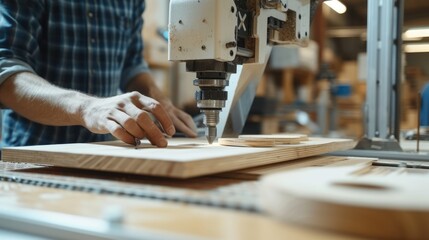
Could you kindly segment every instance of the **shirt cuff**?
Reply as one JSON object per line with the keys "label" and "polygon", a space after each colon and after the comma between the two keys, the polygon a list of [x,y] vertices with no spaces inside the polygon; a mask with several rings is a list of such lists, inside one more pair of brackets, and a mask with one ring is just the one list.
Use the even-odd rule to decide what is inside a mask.
{"label": "shirt cuff", "polygon": [[131,68],[129,68],[125,69],[123,73],[121,78],[120,89],[122,92],[126,92],[126,87],[131,80],[139,74],[142,73],[146,73],[150,72],[150,70],[146,62],[144,62],[140,64]]}
{"label": "shirt cuff", "polygon": [[0,85],[11,76],[17,73],[22,72],[30,72],[35,73],[35,72],[31,66],[24,62],[20,60],[16,59],[3,59],[1,60],[0,61]]}

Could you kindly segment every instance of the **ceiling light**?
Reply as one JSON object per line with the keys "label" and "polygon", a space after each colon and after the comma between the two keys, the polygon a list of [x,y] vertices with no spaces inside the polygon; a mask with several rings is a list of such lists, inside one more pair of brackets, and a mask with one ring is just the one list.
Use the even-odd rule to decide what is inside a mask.
{"label": "ceiling light", "polygon": [[403,34],[404,39],[409,39],[418,38],[429,37],[429,28],[427,27],[422,27],[418,28],[411,28],[406,31],[405,30],[404,36]]}
{"label": "ceiling light", "polygon": [[414,43],[412,44],[404,44],[404,51],[408,53],[428,52],[429,52],[429,43]]}
{"label": "ceiling light", "polygon": [[347,9],[345,5],[341,2],[338,0],[325,0],[324,3],[336,12],[340,14],[341,14],[345,13]]}

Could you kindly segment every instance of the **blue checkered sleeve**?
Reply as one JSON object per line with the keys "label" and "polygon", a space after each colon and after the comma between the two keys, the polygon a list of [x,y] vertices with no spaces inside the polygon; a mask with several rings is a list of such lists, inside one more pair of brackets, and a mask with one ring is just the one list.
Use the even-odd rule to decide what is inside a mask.
{"label": "blue checkered sleeve", "polygon": [[38,23],[39,15],[43,10],[41,4],[35,1],[27,1],[28,7],[20,7],[20,1],[6,1],[9,3],[0,5],[0,84],[15,73],[25,71],[34,72],[32,65],[39,60],[39,50],[37,41],[40,30],[40,24]]}
{"label": "blue checkered sleeve", "polygon": [[[143,45],[141,33],[143,22],[142,15],[145,5],[144,0],[128,0],[124,1],[112,0],[97,1],[93,0],[0,0],[0,84],[13,74],[25,71],[33,72],[55,85],[63,88],[75,90],[99,97],[110,97],[116,95],[120,89],[124,90],[129,81],[139,73],[147,72],[148,68],[142,56]],[[80,126],[46,126],[31,121],[9,109],[3,111],[3,120],[1,146],[12,146],[59,143],[104,141],[112,136],[94,134]]]}
{"label": "blue checkered sleeve", "polygon": [[139,4],[135,6],[138,11],[136,11],[137,15],[133,18],[134,20],[132,28],[133,36],[130,42],[128,50],[126,55],[125,62],[126,67],[122,73],[121,79],[121,83],[120,87],[123,92],[126,92],[126,87],[129,82],[134,77],[140,73],[144,72],[148,72],[149,70],[147,63],[143,60],[142,54],[135,54],[143,52],[143,42],[142,38],[141,31],[143,24],[143,18],[141,17],[144,10],[144,4]]}

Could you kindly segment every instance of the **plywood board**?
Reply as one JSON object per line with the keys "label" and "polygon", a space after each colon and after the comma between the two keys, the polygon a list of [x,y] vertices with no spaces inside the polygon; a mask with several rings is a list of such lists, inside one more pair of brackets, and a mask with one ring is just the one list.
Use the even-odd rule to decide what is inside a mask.
{"label": "plywood board", "polygon": [[311,156],[313,157],[302,158],[300,159],[266,165],[238,170],[233,172],[222,173],[220,176],[225,177],[246,180],[256,180],[263,176],[302,168],[310,167],[333,166],[354,166],[356,165],[369,166],[377,159],[373,158],[347,157],[337,156]]}
{"label": "plywood board", "polygon": [[211,174],[258,166],[323,154],[328,152],[352,149],[355,145],[355,141],[346,139],[334,139],[312,138],[299,144],[277,145],[273,147],[256,148],[248,147],[230,147],[217,144],[209,145],[205,139],[174,138],[169,140],[169,146],[165,148],[157,148],[144,141],[138,148],[118,141],[110,142],[65,144],[21,147],[4,148],[2,153],[3,161],[14,162],[23,162],[43,164],[66,167],[139,174],[179,178],[186,178]]}
{"label": "plywood board", "polygon": [[307,141],[308,139],[307,135],[289,134],[269,134],[265,135],[261,134],[259,135],[241,135],[237,138],[219,138],[217,142],[221,145],[228,146],[255,147],[270,147],[279,144],[298,144],[303,141]]}
{"label": "plywood board", "polygon": [[307,141],[308,140],[308,136],[307,135],[299,134],[260,134],[256,135],[240,135],[239,137],[240,139],[259,140],[270,140],[275,141],[276,144],[292,144],[299,143],[303,141]]}
{"label": "plywood board", "polygon": [[276,144],[275,140],[265,139],[251,139],[231,138],[221,138],[217,140],[219,144],[225,146],[247,147],[272,147],[276,145]]}

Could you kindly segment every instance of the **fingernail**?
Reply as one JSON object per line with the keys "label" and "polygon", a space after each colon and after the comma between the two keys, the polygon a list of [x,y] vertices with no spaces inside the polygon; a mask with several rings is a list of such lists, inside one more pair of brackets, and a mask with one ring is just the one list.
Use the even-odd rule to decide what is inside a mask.
{"label": "fingernail", "polygon": [[167,129],[167,134],[169,134],[171,136],[175,134],[175,130],[174,126],[172,126]]}
{"label": "fingernail", "polygon": [[166,147],[168,144],[167,140],[165,139],[161,139],[158,146],[161,147]]}

